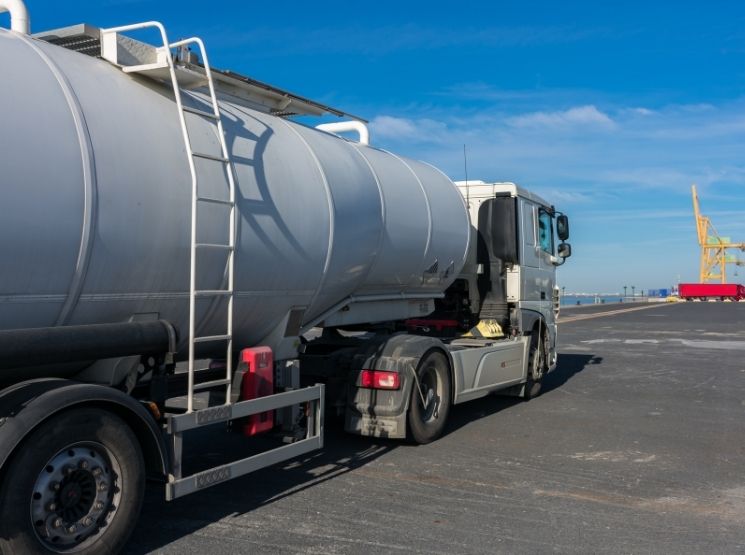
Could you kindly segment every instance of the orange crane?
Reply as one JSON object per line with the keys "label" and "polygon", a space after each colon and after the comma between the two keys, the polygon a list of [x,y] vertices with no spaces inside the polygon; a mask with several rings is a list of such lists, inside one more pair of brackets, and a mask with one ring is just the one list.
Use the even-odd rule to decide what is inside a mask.
{"label": "orange crane", "polygon": [[726,267],[727,263],[741,266],[745,265],[745,260],[738,259],[736,256],[727,254],[727,249],[738,249],[745,252],[745,243],[732,243],[729,237],[723,237],[719,235],[708,217],[702,215],[700,211],[699,202],[695,184],[692,187],[693,206],[697,229],[698,239],[701,250],[699,282],[718,281],[722,283],[727,283],[726,276]]}

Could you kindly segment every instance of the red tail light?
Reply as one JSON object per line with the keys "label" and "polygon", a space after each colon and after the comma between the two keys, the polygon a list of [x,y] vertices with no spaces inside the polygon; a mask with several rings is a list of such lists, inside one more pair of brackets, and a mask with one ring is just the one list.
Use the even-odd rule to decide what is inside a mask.
{"label": "red tail light", "polygon": [[360,378],[360,386],[364,388],[377,389],[385,389],[394,390],[400,388],[400,381],[399,374],[396,372],[377,370],[366,370],[361,371]]}
{"label": "red tail light", "polygon": [[[274,363],[272,350],[268,347],[259,346],[242,350],[239,363],[247,367],[243,375],[241,395],[241,400],[253,399],[272,394],[274,390]],[[274,425],[274,411],[269,411],[258,414],[248,416],[243,428],[245,436],[251,436],[271,430]]]}

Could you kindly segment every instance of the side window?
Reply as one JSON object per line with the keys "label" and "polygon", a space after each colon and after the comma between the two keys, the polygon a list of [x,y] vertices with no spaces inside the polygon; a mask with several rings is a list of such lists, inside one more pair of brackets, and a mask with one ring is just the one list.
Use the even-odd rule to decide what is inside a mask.
{"label": "side window", "polygon": [[535,213],[534,206],[526,202],[525,201],[522,205],[524,213],[523,222],[523,230],[525,237],[525,245],[532,246],[536,244],[535,239],[535,219],[534,215]]}
{"label": "side window", "polygon": [[550,214],[543,209],[539,209],[538,234],[539,243],[542,250],[550,254],[553,254],[553,233],[552,218]]}

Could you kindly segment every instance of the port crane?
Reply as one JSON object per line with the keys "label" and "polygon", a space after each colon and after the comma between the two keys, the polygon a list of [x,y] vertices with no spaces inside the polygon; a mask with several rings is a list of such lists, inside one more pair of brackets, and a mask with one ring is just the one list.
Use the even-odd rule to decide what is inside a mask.
{"label": "port crane", "polygon": [[722,283],[727,283],[726,274],[726,264],[733,264],[740,266],[745,266],[745,261],[727,253],[728,249],[738,249],[745,252],[745,243],[733,243],[729,237],[723,237],[718,234],[709,217],[701,214],[695,183],[692,187],[692,193],[694,212],[696,222],[698,241],[701,249],[699,283],[705,283],[712,281],[718,281]]}

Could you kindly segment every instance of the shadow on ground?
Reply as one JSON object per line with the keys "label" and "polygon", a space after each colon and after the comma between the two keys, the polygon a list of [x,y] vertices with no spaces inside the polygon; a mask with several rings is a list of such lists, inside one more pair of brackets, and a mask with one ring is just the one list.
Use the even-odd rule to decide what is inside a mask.
{"label": "shadow on ground", "polygon": [[[175,541],[227,516],[244,514],[364,466],[405,443],[401,441],[361,437],[345,434],[340,422],[327,419],[325,446],[323,450],[248,475],[168,503],[164,499],[163,487],[157,484],[150,484],[140,521],[125,552],[130,555],[137,555],[156,551]],[[236,434],[215,434],[213,429],[196,431],[187,445],[199,445],[200,455],[191,458],[191,463],[203,467],[224,463],[228,452],[234,460],[256,452],[257,442],[248,442]],[[453,407],[445,434],[449,434],[476,420],[499,412],[522,402],[518,397],[491,396]],[[585,354],[560,354],[557,369],[545,377],[544,394],[559,387],[588,366],[602,363],[601,358]]]}
{"label": "shadow on ground", "polygon": [[[158,484],[149,484],[141,518],[124,553],[132,555],[156,551],[175,541],[227,516],[243,514],[349,472],[374,460],[401,444],[393,441],[352,436],[344,433],[338,425],[326,428],[324,449],[284,463],[252,473],[206,490],[169,502],[165,502],[163,487]],[[243,451],[240,447],[241,438],[233,434],[217,434],[213,432],[211,437],[195,438],[195,442],[203,439],[199,456],[193,458],[200,465],[221,463],[226,445],[234,460],[252,454],[251,450]]]}
{"label": "shadow on ground", "polygon": [[[520,397],[495,394],[452,407],[445,434],[453,433],[477,419],[487,417],[524,402]],[[541,394],[546,394],[568,382],[572,377],[581,372],[589,365],[597,365],[602,363],[602,358],[589,354],[559,354],[557,368],[544,378]]]}
{"label": "shadow on ground", "polygon": [[560,354],[558,356],[558,360],[556,369],[548,374],[544,379],[542,390],[544,394],[562,386],[577,374],[583,371],[587,366],[602,364],[603,358],[589,354]]}

